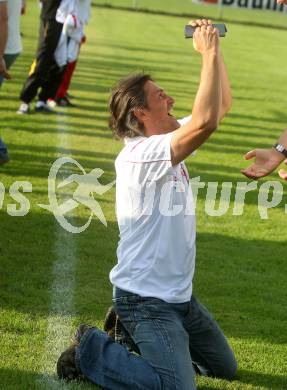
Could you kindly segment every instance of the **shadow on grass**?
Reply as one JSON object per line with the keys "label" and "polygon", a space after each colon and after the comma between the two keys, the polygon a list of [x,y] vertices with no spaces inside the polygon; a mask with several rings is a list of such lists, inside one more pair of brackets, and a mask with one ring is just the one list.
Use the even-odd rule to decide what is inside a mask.
{"label": "shadow on grass", "polygon": [[266,341],[272,344],[285,344],[287,340],[285,329],[287,318],[285,308],[286,294],[285,290],[287,269],[285,260],[286,243],[264,240],[248,240],[219,234],[199,233],[197,237],[197,266],[195,286],[196,293],[202,300],[210,305],[210,310],[214,313],[228,335],[240,339],[250,339]]}
{"label": "shadow on grass", "polygon": [[[15,131],[19,130],[37,134],[46,133],[57,134],[59,126],[63,127],[63,131],[70,135],[76,135],[94,138],[102,138],[111,139],[112,137],[107,125],[102,124],[107,122],[108,117],[107,96],[112,85],[111,76],[115,81],[130,71],[141,68],[141,62],[144,58],[123,55],[122,60],[120,56],[106,54],[105,57],[101,56],[93,59],[83,56],[79,73],[83,75],[80,82],[76,79],[73,85],[75,89],[83,92],[87,91],[99,94],[95,103],[92,99],[84,98],[84,103],[77,108],[70,111],[63,111],[56,115],[49,118],[49,123],[47,123],[47,116],[41,115],[35,115],[19,119],[3,110],[3,123],[2,128]],[[286,115],[276,111],[273,115],[258,116],[250,114],[242,114],[230,112],[226,121],[222,125],[222,137],[215,135],[204,147],[209,153],[217,153],[232,154],[237,152],[242,153],[254,147],[265,147],[267,143],[259,141],[263,128],[266,136],[271,134],[270,127],[276,121],[284,121]],[[158,60],[151,60],[149,65],[150,69],[158,72],[162,75],[161,80],[185,91],[186,85],[186,79],[179,79],[178,75],[173,77],[169,68],[162,68],[162,63]],[[120,52],[126,50],[132,53],[139,50],[137,46],[118,44],[109,44]],[[242,138],[237,140],[236,146],[232,146],[234,142],[234,136],[240,136],[240,128],[245,133],[249,130],[254,140],[251,145],[249,141]],[[189,113],[189,107],[177,107],[177,109]],[[85,120],[94,121],[96,124],[94,130],[92,125],[85,123]],[[100,74],[102,78],[102,84],[98,85]],[[190,86],[193,87],[194,82],[189,82]],[[16,65],[20,67],[21,59]],[[159,47],[158,52],[165,50]],[[144,53],[146,48],[139,49]],[[231,128],[238,129],[233,133]],[[179,96],[185,95],[178,91]],[[126,63],[127,56],[130,62]],[[66,112],[68,118],[65,120]],[[158,48],[154,48],[155,53]]]}
{"label": "shadow on grass", "polygon": [[[21,384],[21,389],[25,389],[38,390],[46,388],[53,383],[53,388],[74,390],[78,389],[81,390],[99,390],[100,388],[96,385],[86,380],[66,382],[58,380],[56,376],[54,375],[45,374],[42,378],[38,373],[24,370],[16,369],[0,368],[0,379],[3,389],[15,389],[20,388],[18,384]],[[268,385],[272,382],[272,389],[277,390],[283,390],[287,381],[287,376],[280,376],[264,374],[240,369],[237,375],[236,382],[243,384],[257,386],[261,386],[264,388],[269,388]],[[210,385],[198,385],[198,390],[218,390],[218,386],[212,386],[212,379],[210,379]]]}
{"label": "shadow on grass", "polygon": [[[197,239],[197,266],[195,286],[195,294],[208,306],[228,336],[240,339],[253,339],[275,345],[287,343],[285,324],[287,319],[285,309],[286,297],[285,291],[287,268],[285,259],[286,249],[285,243],[265,240],[246,240],[219,234],[200,234]],[[12,334],[22,332],[33,334],[33,323],[40,317],[46,318],[50,309],[50,290],[52,283],[52,268],[56,259],[55,248],[55,221],[52,214],[30,214],[24,218],[8,217],[2,210],[1,217],[0,235],[1,261],[0,269],[1,277],[1,306],[3,310],[23,313],[30,320],[25,324],[14,320],[5,324],[5,330]],[[108,222],[108,229],[94,219],[90,228],[80,235],[72,235],[77,249],[76,286],[74,293],[74,308],[77,321],[92,323],[103,320],[107,308],[111,302],[111,286],[108,279],[108,275],[116,260],[115,252],[118,239],[118,228],[115,222]],[[240,382],[262,385],[272,379],[272,388],[280,388],[286,378],[240,370],[239,375]],[[77,225],[87,222],[82,218],[76,218]]]}
{"label": "shadow on grass", "polygon": [[103,180],[108,181],[115,178],[115,170],[114,166],[115,154],[104,152],[95,152],[76,149],[70,149],[33,145],[25,145],[9,144],[10,157],[11,159],[10,163],[1,167],[1,172],[13,177],[26,176],[26,179],[36,177],[41,178],[48,178],[49,173],[52,165],[57,158],[65,156],[70,156],[77,160],[84,168],[87,171],[97,167],[104,170]]}
{"label": "shadow on grass", "polygon": [[68,382],[58,379],[56,375],[49,374],[45,373],[42,377],[39,373],[25,370],[4,368],[0,368],[0,381],[2,389],[18,389],[25,390],[23,389],[36,390],[47,389],[51,388],[61,390],[101,390],[97,385],[93,384],[87,380],[75,381]]}
{"label": "shadow on grass", "polygon": [[[199,233],[197,239],[197,259],[196,286],[200,299],[209,303],[212,310],[224,324],[228,335],[238,338],[255,338],[278,344],[287,342],[284,323],[287,319],[284,309],[286,300],[285,288],[286,282],[287,266],[285,261],[286,247],[285,243],[265,240],[248,240],[217,234],[205,234]],[[48,213],[35,214],[31,212],[26,217],[10,217],[4,208],[1,213],[0,240],[1,266],[1,306],[6,309],[46,315],[49,310],[49,290],[51,285],[52,267],[55,260],[55,228],[56,222],[53,215]],[[83,320],[103,319],[104,314],[111,301],[111,286],[107,277],[116,260],[116,248],[118,240],[118,228],[116,223],[109,221],[107,229],[95,218],[89,228],[82,234],[73,236],[78,252],[77,284],[75,297],[77,314],[83,316]],[[82,218],[77,218],[75,223],[81,225],[87,221]],[[105,212],[110,208],[110,204],[103,202],[102,206]],[[276,295],[276,302],[272,299]]]}
{"label": "shadow on grass", "polygon": [[240,369],[238,372],[237,376],[237,380],[241,383],[257,386],[261,386],[268,389],[271,388],[269,385],[272,384],[272,389],[277,390],[282,390],[286,388],[287,380],[287,375],[283,375],[277,376],[275,375],[256,372],[245,370]]}
{"label": "shadow on grass", "polygon": [[[50,309],[50,293],[53,280],[53,266],[57,258],[57,230],[62,229],[57,223],[52,213],[44,213],[38,214],[31,212],[24,217],[12,217],[6,214],[4,207],[0,214],[1,219],[0,234],[0,254],[1,258],[0,269],[1,278],[0,287],[0,300],[2,309],[11,311],[20,312],[28,316],[29,320],[36,321],[39,316],[47,317]],[[108,222],[108,229],[104,226],[94,217],[89,228],[83,234],[73,234],[63,231],[62,236],[73,240],[77,249],[77,272],[79,277],[77,283],[79,295],[78,299],[83,303],[82,309],[76,305],[76,314],[89,308],[92,323],[103,320],[105,312],[111,302],[111,290],[108,275],[114,261],[118,231],[117,224]],[[33,329],[30,321],[26,324],[7,320],[5,332],[28,333]],[[88,218],[79,217],[73,219],[74,226],[82,226],[87,222]],[[105,214],[110,205],[103,202],[101,205]],[[92,302],[88,297],[93,297]],[[89,279],[91,284],[86,283]]]}

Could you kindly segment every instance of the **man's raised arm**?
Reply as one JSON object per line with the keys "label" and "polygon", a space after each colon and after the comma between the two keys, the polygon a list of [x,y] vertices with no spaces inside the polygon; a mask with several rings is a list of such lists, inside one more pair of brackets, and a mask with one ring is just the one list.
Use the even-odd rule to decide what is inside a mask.
{"label": "man's raised arm", "polygon": [[[231,108],[232,104],[232,97],[231,88],[227,71],[222,52],[219,49],[219,59],[220,75],[221,87],[222,99],[221,106],[219,114],[219,121],[224,117]],[[193,27],[205,25],[212,25],[212,21],[209,19],[198,19],[195,21],[191,21],[190,23]]]}
{"label": "man's raised arm", "polygon": [[196,28],[193,38],[193,46],[202,56],[202,67],[200,83],[196,96],[192,112],[192,120],[175,131],[172,138],[171,142],[172,164],[175,165],[182,161],[207,140],[208,138],[217,127],[220,117],[220,113],[222,102],[222,94],[220,74],[220,64],[219,41],[218,31],[210,25],[203,25]]}
{"label": "man's raised arm", "polygon": [[221,82],[222,98],[222,102],[219,117],[219,122],[224,117],[231,108],[232,104],[232,96],[230,84],[226,67],[225,63],[224,62],[223,55],[220,51],[220,76]]}

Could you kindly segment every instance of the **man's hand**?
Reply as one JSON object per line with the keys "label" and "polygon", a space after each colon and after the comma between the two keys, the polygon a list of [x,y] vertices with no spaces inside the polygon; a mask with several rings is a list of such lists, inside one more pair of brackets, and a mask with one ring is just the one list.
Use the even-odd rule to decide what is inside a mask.
{"label": "man's hand", "polygon": [[193,43],[194,49],[203,55],[205,53],[212,50],[217,53],[219,46],[219,34],[217,29],[212,26],[211,20],[201,19],[193,20],[187,23],[194,27],[197,27],[193,35]]}
{"label": "man's hand", "polygon": [[[275,170],[280,164],[284,160],[284,156],[279,152],[278,152],[273,148],[269,149],[256,149],[249,152],[243,157],[247,160],[249,160],[255,157],[255,161],[252,165],[245,169],[242,169],[241,172],[247,177],[255,180],[266,176]],[[287,173],[281,170],[281,177],[287,180]]]}
{"label": "man's hand", "polygon": [[0,74],[6,79],[11,79],[11,77],[9,73],[8,73],[6,69],[6,65],[5,61],[3,57],[0,57]]}
{"label": "man's hand", "polygon": [[285,4],[286,5],[287,4],[287,0],[277,0],[277,4]]}

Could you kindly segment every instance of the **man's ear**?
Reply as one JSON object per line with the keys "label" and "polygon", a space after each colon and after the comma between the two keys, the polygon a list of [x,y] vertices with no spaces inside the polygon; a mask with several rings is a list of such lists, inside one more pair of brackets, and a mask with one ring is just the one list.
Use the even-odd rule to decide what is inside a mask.
{"label": "man's ear", "polygon": [[139,121],[140,123],[144,124],[147,118],[146,110],[141,108],[139,108],[134,110],[134,114]]}

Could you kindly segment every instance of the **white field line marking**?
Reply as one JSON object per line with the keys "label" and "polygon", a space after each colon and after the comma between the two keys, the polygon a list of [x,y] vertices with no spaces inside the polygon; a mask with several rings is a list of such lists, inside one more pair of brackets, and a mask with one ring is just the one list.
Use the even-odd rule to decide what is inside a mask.
{"label": "white field line marking", "polygon": [[[55,234],[55,246],[54,250],[55,258],[55,262],[53,268],[53,281],[50,292],[51,298],[51,304],[47,327],[47,332],[40,376],[38,383],[41,389],[67,389],[71,387],[57,379],[56,372],[56,363],[61,352],[69,346],[69,341],[71,334],[71,327],[73,319],[73,297],[75,285],[75,271],[77,255],[76,254],[77,250],[74,239],[74,235],[67,232],[55,222],[56,229]],[[57,114],[58,145],[58,149],[64,148],[69,155],[70,146],[67,119],[65,115]],[[73,173],[68,168],[64,175],[67,176]]]}

